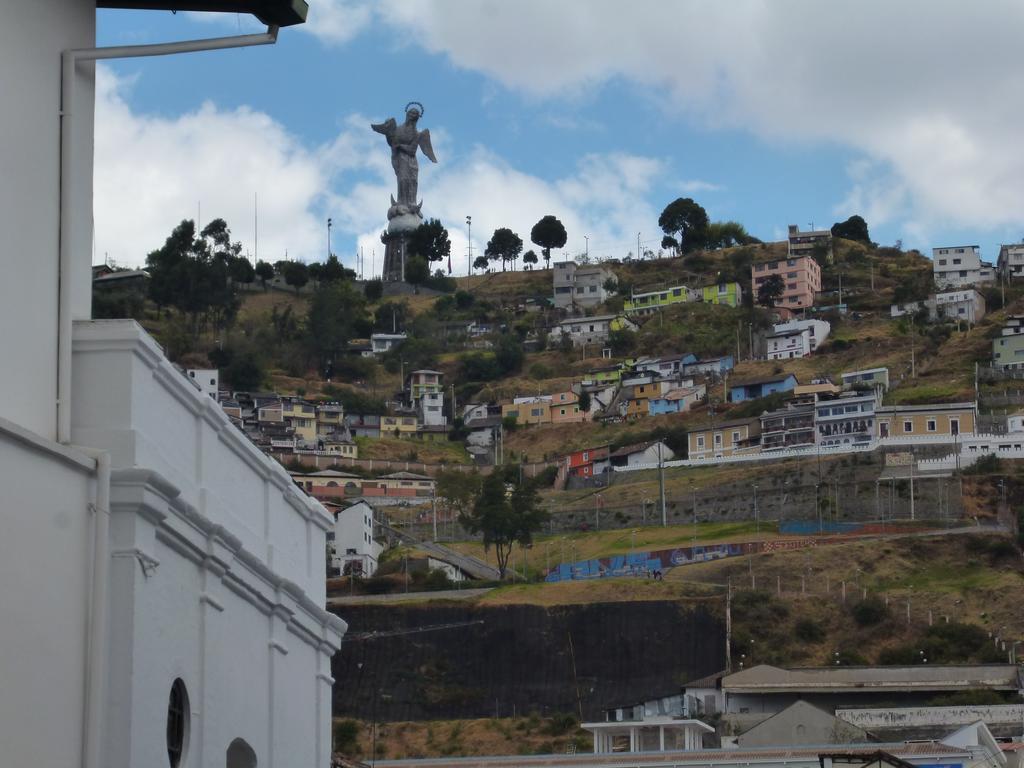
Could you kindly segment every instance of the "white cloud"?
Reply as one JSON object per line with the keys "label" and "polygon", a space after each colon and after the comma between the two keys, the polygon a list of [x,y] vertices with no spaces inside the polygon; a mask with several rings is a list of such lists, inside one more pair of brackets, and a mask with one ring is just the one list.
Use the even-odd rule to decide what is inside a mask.
{"label": "white cloud", "polygon": [[[368,5],[350,0],[316,0],[310,3],[306,23],[290,28],[312,35],[327,44],[344,44],[363,32],[373,19],[372,9]],[[249,14],[197,12],[188,12],[188,17],[200,22],[232,27],[239,32],[250,32],[265,29],[255,17]]]}
{"label": "white cloud", "polygon": [[259,257],[266,260],[316,253],[325,239],[324,226],[316,213],[327,179],[316,153],[305,148],[280,125],[265,114],[246,108],[222,110],[207,102],[196,111],[171,118],[134,113],[122,95],[123,83],[106,67],[97,68],[94,217],[98,257],[106,253],[120,264],[140,264],[150,250],[160,247],[172,228],[184,218],[195,218],[200,205],[203,223],[222,216],[250,254],[256,252],[254,212],[258,197]]}
{"label": "white cloud", "polygon": [[[1024,121],[1024,70],[1019,65],[1018,38],[1024,23],[1024,5],[1008,0],[969,4],[954,0],[868,0],[858,3],[823,3],[812,0],[734,0],[621,4],[618,0],[589,0],[585,3],[486,0],[461,5],[455,14],[446,0],[386,0],[379,9],[382,18],[428,51],[446,56],[458,67],[479,71],[529,96],[586,98],[603,83],[622,77],[661,95],[667,112],[681,114],[711,127],[741,128],[768,140],[794,145],[809,141],[843,144],[864,154],[876,170],[871,179],[855,179],[850,198],[917,231],[930,224],[995,228],[1024,222],[1024,147],[1018,138]],[[531,40],[529,56],[494,55],[514,40]]]}
{"label": "white cloud", "polygon": [[[246,108],[224,110],[209,102],[193,112],[169,117],[138,113],[129,106],[124,93],[130,82],[99,66],[97,75],[94,221],[98,256],[108,255],[120,264],[136,265],[161,244],[179,220],[195,217],[201,203],[203,222],[222,216],[250,254],[256,251],[253,234],[254,192],[259,198],[259,257],[270,261],[288,256],[304,260],[322,260],[326,249],[326,217],[333,217],[333,249],[348,265],[362,246],[368,273],[374,250],[379,271],[384,253],[379,238],[395,183],[386,142],[370,130],[367,116],[349,115],[336,137],[325,146],[307,147],[266,114]],[[494,229],[507,225],[519,233],[529,249],[529,230],[542,215],[555,214],[565,223],[569,236],[566,253],[583,253],[589,235],[591,256],[624,255],[641,229],[645,243],[656,240],[656,214],[646,201],[650,188],[666,171],[660,160],[622,153],[582,156],[572,174],[550,181],[524,172],[480,145],[459,153],[443,126],[432,126],[432,140],[441,164],[421,160],[421,192],[426,216],[439,218],[449,227],[456,274],[465,273],[467,246],[464,217],[473,216],[474,254],[479,255]]]}
{"label": "white cloud", "polygon": [[675,186],[682,192],[686,193],[711,192],[720,191],[724,188],[721,185],[694,178],[693,180],[684,180]]}

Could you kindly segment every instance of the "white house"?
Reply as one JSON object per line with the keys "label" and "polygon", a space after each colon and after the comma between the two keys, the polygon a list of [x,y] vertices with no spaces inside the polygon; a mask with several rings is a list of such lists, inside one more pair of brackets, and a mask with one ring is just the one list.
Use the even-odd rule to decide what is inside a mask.
{"label": "white house", "polygon": [[980,255],[980,247],[976,245],[944,247],[933,248],[933,275],[935,284],[941,289],[958,288],[973,285],[989,284],[995,282],[995,268],[991,263],[982,261]]}
{"label": "white house", "polygon": [[610,454],[610,462],[613,467],[632,467],[642,465],[657,465],[659,461],[664,462],[673,460],[675,456],[674,452],[663,442],[655,440],[637,444],[623,446]]}
{"label": "white house", "polygon": [[443,392],[424,392],[416,403],[416,410],[420,420],[420,424],[424,426],[443,426],[447,423],[447,419],[444,413],[444,397]]}
{"label": "white house", "polygon": [[367,354],[369,356],[377,357],[385,354],[398,345],[405,341],[407,337],[405,333],[372,333],[370,339],[371,348]]}
{"label": "white house", "polygon": [[187,369],[186,374],[192,380],[202,393],[213,398],[216,402],[219,392],[219,371],[216,369]]}
{"label": "white house", "polygon": [[377,569],[379,557],[384,547],[374,539],[374,510],[366,501],[360,501],[346,508],[334,508],[334,528],[328,535],[331,545],[331,566],[341,575],[353,574],[368,577],[373,576]]}
{"label": "white house", "polygon": [[571,340],[574,346],[581,346],[586,344],[607,342],[611,331],[624,329],[637,330],[637,325],[623,315],[600,315],[602,316],[585,317],[568,319],[553,326],[551,330],[551,336],[556,340],[567,335]]}
{"label": "white house", "polygon": [[986,304],[983,296],[976,290],[971,287],[965,290],[951,291],[937,293],[934,297],[934,304],[930,311],[930,320],[942,319],[965,322],[973,325],[984,317],[986,310]]}
{"label": "white house", "polygon": [[830,323],[826,321],[814,319],[808,319],[804,320],[791,320],[787,322],[777,324],[773,326],[773,332],[784,332],[792,330],[797,330],[806,329],[809,334],[811,352],[816,351],[819,346],[826,340],[830,333],[831,327]]}
{"label": "white house", "polygon": [[[132,54],[169,54],[207,44],[95,49],[96,6],[255,12],[272,29],[213,44],[224,47],[273,43],[280,26],[302,22],[306,4],[282,0],[167,2],[72,0],[34,0],[0,5],[0,90],[6,102],[0,117],[2,266],[17,284],[0,303],[0,319],[12,332],[1,337],[0,464],[5,529],[0,544],[0,649],[0,763],[13,766],[85,766],[89,768],[328,765],[331,745],[331,657],[340,646],[345,623],[324,611],[326,534],[332,523],[324,509],[293,486],[286,472],[249,442],[217,404],[187,381],[140,326],[131,320],[91,321],[94,61]],[[232,53],[208,58],[211,67]]]}
{"label": "white house", "polygon": [[773,332],[766,337],[766,355],[769,360],[775,360],[805,357],[811,353],[811,342],[809,329],[804,328]]}
{"label": "white house", "polygon": [[577,265],[574,261],[556,262],[553,271],[553,299],[555,307],[563,309],[585,308],[595,306],[607,300],[609,294],[604,286],[607,281],[615,279],[615,273],[599,265]]}
{"label": "white house", "polygon": [[1011,280],[1020,277],[1024,272],[1024,243],[1002,244],[997,260],[997,271],[1004,279]]}

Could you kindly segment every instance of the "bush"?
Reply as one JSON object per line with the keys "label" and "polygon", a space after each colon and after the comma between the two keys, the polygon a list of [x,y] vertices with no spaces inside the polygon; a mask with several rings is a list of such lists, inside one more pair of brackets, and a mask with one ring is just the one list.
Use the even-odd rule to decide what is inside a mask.
{"label": "bush", "polygon": [[578,727],[578,721],[576,717],[569,713],[554,713],[549,719],[543,730],[546,735],[555,736],[559,736],[571,731]]}
{"label": "bush", "polygon": [[825,639],[825,632],[819,623],[811,619],[805,619],[798,620],[795,626],[795,635],[800,642],[811,643],[818,643]]}
{"label": "bush", "polygon": [[379,279],[368,280],[364,285],[364,294],[366,299],[371,302],[379,301],[383,295],[383,282]]}
{"label": "bush", "polygon": [[356,751],[358,744],[359,725],[357,721],[349,719],[345,719],[335,723],[333,732],[334,738],[333,750],[335,751],[350,755]]}
{"label": "bush", "polygon": [[851,613],[858,626],[864,627],[877,625],[888,617],[888,609],[883,600],[875,596],[872,596],[860,601],[852,607]]}
{"label": "bush", "polygon": [[455,586],[445,571],[438,569],[431,569],[423,580],[422,586],[425,591],[439,591],[451,589]]}

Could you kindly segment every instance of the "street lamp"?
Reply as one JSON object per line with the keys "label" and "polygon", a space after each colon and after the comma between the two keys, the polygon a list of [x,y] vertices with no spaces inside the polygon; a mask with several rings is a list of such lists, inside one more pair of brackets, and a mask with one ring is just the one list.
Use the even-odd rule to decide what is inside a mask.
{"label": "street lamp", "polygon": [[472,256],[472,251],[471,228],[472,217],[468,214],[465,219],[467,226],[468,254],[467,276],[471,276],[472,264],[473,263]]}
{"label": "street lamp", "polygon": [[331,253],[331,230],[333,222],[330,216],[327,220],[327,257],[329,260]]}
{"label": "street lamp", "polygon": [[585,259],[589,261],[589,236],[584,234],[585,244]]}

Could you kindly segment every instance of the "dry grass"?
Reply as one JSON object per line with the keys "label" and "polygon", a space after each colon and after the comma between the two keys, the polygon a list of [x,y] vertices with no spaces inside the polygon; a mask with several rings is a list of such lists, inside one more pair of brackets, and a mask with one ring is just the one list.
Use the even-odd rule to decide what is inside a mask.
{"label": "dry grass", "polygon": [[[550,718],[541,718],[534,714],[521,713],[515,718],[377,723],[377,759],[393,759],[453,756],[471,756],[527,754],[565,754],[569,745],[575,741],[582,751],[590,742],[590,735],[570,724],[566,730],[563,722],[554,723]],[[358,738],[358,756],[366,760],[371,753],[373,743],[371,722],[357,721],[359,727]]]}

